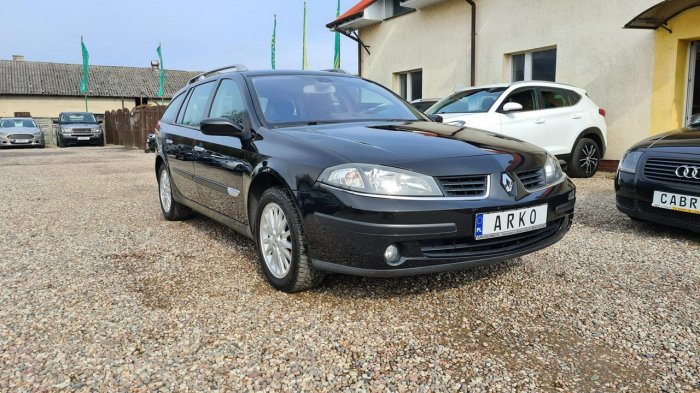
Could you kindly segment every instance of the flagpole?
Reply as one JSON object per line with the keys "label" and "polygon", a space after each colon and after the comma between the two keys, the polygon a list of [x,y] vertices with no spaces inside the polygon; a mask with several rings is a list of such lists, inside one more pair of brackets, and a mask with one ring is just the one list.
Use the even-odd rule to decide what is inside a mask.
{"label": "flagpole", "polygon": [[274,16],[273,31],[271,43],[271,68],[274,70],[276,67],[276,28],[277,24],[276,17],[276,13]]}
{"label": "flagpole", "polygon": [[89,71],[88,66],[89,58],[89,54],[85,45],[83,36],[81,34],[81,48],[83,63],[83,77],[81,83],[81,91],[84,95],[85,105],[85,111],[88,112],[88,91]]}
{"label": "flagpole", "polygon": [[[334,61],[333,68],[338,69],[340,69],[340,34],[336,30],[335,35],[335,42]],[[338,0],[337,5],[336,19],[339,18],[340,14],[340,0]]]}
{"label": "flagpole", "polygon": [[308,69],[308,64],[307,41],[307,4],[305,0],[304,4],[304,8],[303,31],[303,60],[302,69],[304,70]]}

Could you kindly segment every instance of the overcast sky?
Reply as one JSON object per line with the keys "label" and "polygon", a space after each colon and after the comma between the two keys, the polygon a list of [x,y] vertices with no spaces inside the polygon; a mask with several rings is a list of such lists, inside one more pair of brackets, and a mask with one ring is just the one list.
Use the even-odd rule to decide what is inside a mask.
{"label": "overcast sky", "polygon": [[[90,65],[149,66],[151,60],[157,58],[156,46],[162,42],[165,69],[196,70],[208,70],[218,66],[242,63],[253,69],[269,69],[273,15],[277,14],[277,39],[276,62],[278,69],[301,69],[302,59],[303,0],[200,0],[194,1],[162,0],[0,0],[0,59],[11,59],[12,54],[24,55],[26,60],[68,63],[81,63],[80,36],[83,35],[90,54]],[[308,39],[309,65],[311,69],[331,68],[333,64],[334,36],[324,25],[335,19],[336,0],[307,0],[308,14]],[[341,68],[354,73],[357,71],[357,44],[353,41],[341,35]],[[341,0],[341,13],[353,6],[358,0]]]}

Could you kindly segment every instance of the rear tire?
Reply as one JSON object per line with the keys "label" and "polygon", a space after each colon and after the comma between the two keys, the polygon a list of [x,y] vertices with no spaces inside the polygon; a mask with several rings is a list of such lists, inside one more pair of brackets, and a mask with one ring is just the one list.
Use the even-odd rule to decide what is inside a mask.
{"label": "rear tire", "polygon": [[567,166],[567,170],[570,176],[576,178],[590,178],[597,172],[599,162],[601,158],[601,148],[595,141],[589,138],[582,138],[576,145],[572,153],[571,160]]}
{"label": "rear tire", "polygon": [[173,186],[167,166],[164,164],[159,167],[158,174],[158,179],[159,197],[161,210],[165,219],[169,221],[179,221],[188,218],[191,214],[191,209],[175,201],[173,197]]}
{"label": "rear tire", "polygon": [[303,227],[300,216],[292,198],[285,190],[275,187],[265,191],[261,197],[255,223],[255,237],[259,258],[264,272],[271,285],[277,289],[288,293],[303,291],[317,286],[324,279],[324,273],[313,268],[307,249],[303,232]]}

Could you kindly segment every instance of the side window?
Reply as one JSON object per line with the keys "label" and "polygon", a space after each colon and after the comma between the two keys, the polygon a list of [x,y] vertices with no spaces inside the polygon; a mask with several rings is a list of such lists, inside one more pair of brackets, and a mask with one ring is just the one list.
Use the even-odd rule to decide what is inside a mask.
{"label": "side window", "polygon": [[245,112],[245,107],[242,94],[237,84],[232,80],[228,79],[224,79],[219,86],[212,104],[211,110],[209,116],[212,117],[222,117],[233,121],[238,124],[242,124],[242,117]]}
{"label": "side window", "polygon": [[199,126],[200,123],[204,116],[207,102],[214,86],[214,82],[208,82],[195,87],[190,95],[189,100],[184,110],[184,116],[183,114],[182,124],[188,126]]}
{"label": "side window", "polygon": [[169,123],[175,123],[177,115],[186,95],[184,92],[171,101],[168,107],[162,116],[161,121]]}
{"label": "side window", "polygon": [[529,111],[536,110],[537,108],[534,89],[528,89],[515,92],[508,96],[503,104],[511,102],[519,103],[523,107],[523,111]]}
{"label": "side window", "polygon": [[573,91],[569,90],[564,90],[567,95],[569,98],[570,103],[572,106],[577,104],[581,99],[581,95]]}
{"label": "side window", "polygon": [[567,96],[564,91],[557,89],[541,89],[541,92],[543,101],[544,109],[557,108],[570,106],[568,94]]}

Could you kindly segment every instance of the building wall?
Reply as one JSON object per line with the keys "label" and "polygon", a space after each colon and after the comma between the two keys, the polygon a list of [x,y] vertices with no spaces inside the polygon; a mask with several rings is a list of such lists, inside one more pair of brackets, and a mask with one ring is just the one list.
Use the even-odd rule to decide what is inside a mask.
{"label": "building wall", "polygon": [[[71,111],[85,111],[85,103],[84,98],[80,97],[26,96],[14,96],[2,95],[0,98],[0,117],[4,117],[13,116],[15,112],[29,112],[34,117],[57,117],[60,112]],[[124,108],[133,108],[135,103],[134,98],[117,99],[113,98],[92,98],[88,97],[88,111],[95,113],[103,113],[108,110],[116,110]]]}
{"label": "building wall", "polygon": [[415,12],[402,15],[368,27],[361,30],[360,35],[361,39],[371,46],[369,55],[363,51],[361,67],[363,77],[373,80],[398,92],[399,90],[398,79],[394,77],[394,73],[419,69],[423,69],[423,98],[439,98],[453,91],[457,88],[469,85],[469,52],[470,22],[470,8],[464,0],[448,0]]}

